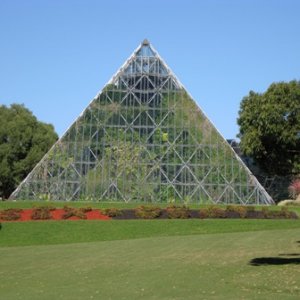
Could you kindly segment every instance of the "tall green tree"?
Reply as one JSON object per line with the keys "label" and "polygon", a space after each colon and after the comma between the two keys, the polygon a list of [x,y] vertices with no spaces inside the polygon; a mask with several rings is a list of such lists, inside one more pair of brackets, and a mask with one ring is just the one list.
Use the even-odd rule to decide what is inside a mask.
{"label": "tall green tree", "polygon": [[244,153],[254,158],[257,163],[267,174],[274,175],[288,175],[300,173],[300,81],[292,81],[288,82],[281,82],[271,84],[265,93],[258,93],[250,91],[249,95],[243,98],[240,107],[238,122],[240,129],[241,148]]}
{"label": "tall green tree", "polygon": [[0,107],[0,197],[7,198],[32,169],[58,138],[52,125],[43,123],[37,120],[35,116],[26,108],[22,105],[17,104],[13,104],[9,107],[2,105]]}

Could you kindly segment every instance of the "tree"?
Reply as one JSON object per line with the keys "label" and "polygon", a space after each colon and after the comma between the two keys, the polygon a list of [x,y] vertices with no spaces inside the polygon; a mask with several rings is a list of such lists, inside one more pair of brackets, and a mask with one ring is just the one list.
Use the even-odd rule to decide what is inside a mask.
{"label": "tree", "polygon": [[17,104],[13,104],[9,107],[0,104],[0,191],[0,197],[4,198],[8,198],[9,196],[17,186],[26,176],[49,149],[57,139],[58,137],[52,125],[43,123],[37,120],[35,116],[26,108],[22,105]]}
{"label": "tree", "polygon": [[244,154],[252,157],[264,171],[271,175],[291,175],[300,173],[300,81],[292,81],[287,83],[283,82],[275,83],[271,84],[265,93],[257,93],[250,91],[249,95],[243,98],[240,107],[238,122],[240,129],[239,137],[241,140],[241,148]]}

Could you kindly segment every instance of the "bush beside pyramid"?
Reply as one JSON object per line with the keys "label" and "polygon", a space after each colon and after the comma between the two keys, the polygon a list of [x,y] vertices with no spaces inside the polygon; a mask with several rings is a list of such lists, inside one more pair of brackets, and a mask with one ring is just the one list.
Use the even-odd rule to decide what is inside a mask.
{"label": "bush beside pyramid", "polygon": [[261,204],[270,204],[274,202],[238,157],[230,146],[200,109],[151,45],[145,40],[60,139],[55,144],[10,197],[14,199],[87,200],[100,201],[206,203]]}

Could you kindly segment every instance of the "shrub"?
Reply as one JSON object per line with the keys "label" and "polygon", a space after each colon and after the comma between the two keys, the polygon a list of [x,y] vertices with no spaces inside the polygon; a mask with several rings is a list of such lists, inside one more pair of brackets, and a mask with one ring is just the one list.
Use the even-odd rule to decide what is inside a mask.
{"label": "shrub", "polygon": [[33,204],[33,209],[38,209],[43,208],[44,210],[44,208],[49,210],[51,211],[56,210],[56,207],[51,204],[44,205],[40,206],[39,204]]}
{"label": "shrub", "polygon": [[270,211],[269,213],[269,217],[278,218],[284,218],[289,219],[294,217],[294,213],[289,211],[287,207],[281,207],[281,210],[279,211]]}
{"label": "shrub", "polygon": [[300,206],[300,196],[299,194],[296,200],[294,200],[293,206]]}
{"label": "shrub", "polygon": [[41,207],[34,209],[31,215],[31,219],[36,220],[45,220],[52,219],[51,212],[51,210],[55,210],[54,209],[47,207]]}
{"label": "shrub", "polygon": [[289,193],[291,198],[294,199],[296,199],[300,194],[300,180],[299,178],[294,180],[293,180],[289,187],[288,188]]}
{"label": "shrub", "polygon": [[255,212],[255,206],[246,206],[247,213],[248,212]]}
{"label": "shrub", "polygon": [[147,206],[140,206],[134,209],[136,217],[146,219],[153,219],[158,217],[161,215],[162,211],[159,207]]}
{"label": "shrub", "polygon": [[189,208],[183,205],[184,206],[180,206],[173,205],[166,207],[166,213],[167,211],[168,218],[173,219],[185,219],[190,217],[190,215]]}
{"label": "shrub", "polygon": [[86,213],[92,211],[92,208],[90,207],[86,207],[82,208],[79,208],[80,211],[84,213]]}
{"label": "shrub", "polygon": [[16,209],[9,209],[3,210],[0,214],[0,219],[7,221],[11,221],[20,219],[21,217],[21,215],[22,209],[18,209],[14,208]]}
{"label": "shrub", "polygon": [[287,207],[281,207],[280,211],[276,210],[269,210],[269,208],[267,207],[262,207],[261,211],[264,218],[286,218],[288,219],[293,218],[297,218],[297,215],[293,212],[289,211]]}
{"label": "shrub", "polygon": [[227,205],[226,208],[226,212],[235,212],[235,206],[233,205]]}
{"label": "shrub", "polygon": [[87,218],[85,213],[82,209],[72,208],[67,206],[63,206],[65,207],[63,208],[65,212],[62,216],[63,219],[67,219],[74,216],[79,218],[81,219],[85,219]]}
{"label": "shrub", "polygon": [[280,209],[279,214],[281,217],[288,218],[292,218],[293,215],[292,212],[289,211],[287,207],[281,207],[281,211]]}
{"label": "shrub", "polygon": [[209,214],[208,209],[206,208],[202,208],[201,210],[200,208],[199,215],[199,216],[201,219],[208,218]]}
{"label": "shrub", "polygon": [[248,206],[234,205],[228,205],[226,208],[226,212],[233,212],[238,214],[240,218],[244,218],[246,217],[248,212],[252,212],[255,211],[255,207],[251,206],[246,207]]}
{"label": "shrub", "polygon": [[220,207],[216,206],[211,206],[209,207],[208,208],[208,216],[211,218],[226,218],[226,214],[225,210]]}
{"label": "shrub", "polygon": [[261,210],[264,218],[270,218],[272,215],[272,213],[270,212],[268,207],[262,207],[262,209]]}
{"label": "shrub", "polygon": [[105,208],[107,209],[102,209],[100,212],[104,215],[108,216],[109,217],[116,217],[122,215],[122,211],[120,209],[116,208]]}
{"label": "shrub", "polygon": [[226,218],[226,213],[227,211],[220,207],[216,206],[208,206],[210,207],[200,209],[199,213],[199,217],[203,219],[204,218]]}
{"label": "shrub", "polygon": [[280,201],[277,205],[280,206],[291,206],[296,205],[296,206],[298,205],[296,201],[297,200],[293,200],[288,199]]}
{"label": "shrub", "polygon": [[247,214],[247,208],[244,206],[236,206],[235,209],[235,211],[239,214],[240,218],[245,218]]}

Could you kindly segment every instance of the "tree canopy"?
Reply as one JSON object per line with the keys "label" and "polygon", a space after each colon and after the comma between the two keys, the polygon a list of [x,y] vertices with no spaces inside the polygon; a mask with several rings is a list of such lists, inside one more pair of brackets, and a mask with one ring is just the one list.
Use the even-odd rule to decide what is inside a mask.
{"label": "tree canopy", "polygon": [[244,154],[251,156],[267,174],[285,175],[300,174],[300,81],[295,81],[274,83],[270,85],[266,92],[262,93],[257,93],[251,90],[248,96],[243,98],[240,106],[238,122],[240,129],[241,148]]}
{"label": "tree canopy", "polygon": [[0,104],[0,191],[0,197],[7,198],[32,169],[58,138],[53,126],[39,121],[37,119],[29,110],[22,105],[17,104],[13,104],[9,107]]}

